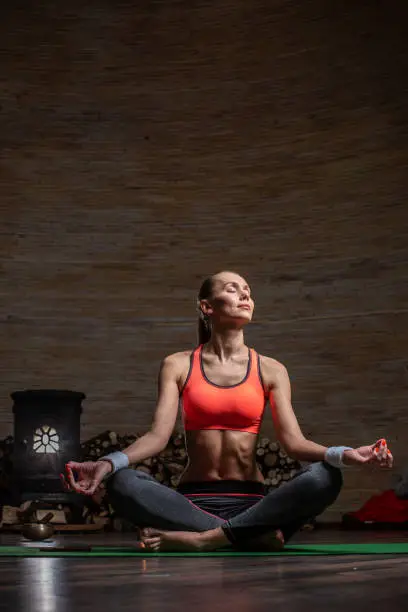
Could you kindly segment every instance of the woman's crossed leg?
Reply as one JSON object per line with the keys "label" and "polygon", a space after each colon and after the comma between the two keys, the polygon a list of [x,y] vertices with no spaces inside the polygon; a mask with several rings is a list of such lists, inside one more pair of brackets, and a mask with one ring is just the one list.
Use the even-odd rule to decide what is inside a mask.
{"label": "woman's crossed leg", "polygon": [[226,520],[204,511],[190,501],[180,493],[159,483],[152,477],[140,471],[129,469],[119,471],[109,479],[107,488],[111,504],[117,513],[142,529],[142,541],[149,550],[213,550],[224,547],[233,547],[239,549],[276,549],[289,539],[307,520],[320,514],[335,501],[341,489],[342,483],[342,472],[322,461],[310,465],[303,469],[290,481],[271,491],[262,499],[249,508]]}

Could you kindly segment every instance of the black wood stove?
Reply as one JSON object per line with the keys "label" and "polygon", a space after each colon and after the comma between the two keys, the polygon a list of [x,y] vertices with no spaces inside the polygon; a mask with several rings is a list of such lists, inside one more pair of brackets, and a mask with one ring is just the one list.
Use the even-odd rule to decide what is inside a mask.
{"label": "black wood stove", "polygon": [[80,420],[82,409],[82,402],[86,396],[79,392],[46,389],[20,391],[10,394],[13,400],[14,424],[13,483],[13,495],[20,503],[29,500],[35,500],[54,503],[75,503],[77,495],[65,490],[59,475],[64,472],[66,463],[71,460],[80,460]]}

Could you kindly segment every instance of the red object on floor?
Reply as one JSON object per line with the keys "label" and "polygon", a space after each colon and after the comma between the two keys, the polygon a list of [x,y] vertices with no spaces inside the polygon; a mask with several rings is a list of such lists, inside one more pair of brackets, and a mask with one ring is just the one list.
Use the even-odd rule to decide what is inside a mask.
{"label": "red object on floor", "polygon": [[388,490],[376,495],[372,496],[360,509],[354,512],[347,513],[347,517],[358,521],[365,522],[392,523],[403,523],[408,521],[408,500],[399,499],[393,490]]}

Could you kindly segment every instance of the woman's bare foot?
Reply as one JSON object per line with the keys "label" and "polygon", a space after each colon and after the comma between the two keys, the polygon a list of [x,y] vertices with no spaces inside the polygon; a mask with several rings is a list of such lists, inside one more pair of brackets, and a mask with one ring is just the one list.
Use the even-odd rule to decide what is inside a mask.
{"label": "woman's bare foot", "polygon": [[[213,551],[222,548],[231,547],[230,543],[223,532],[220,528],[203,532],[171,531],[160,530],[153,528],[144,528],[140,532],[141,547],[147,551],[154,552],[165,551],[169,552],[184,551],[196,552]],[[282,531],[276,530],[258,537],[250,539],[239,548],[242,550],[251,551],[278,552],[284,548],[284,537]]]}
{"label": "woman's bare foot", "polygon": [[243,546],[244,550],[256,552],[277,552],[281,551],[284,547],[285,542],[283,534],[281,530],[275,530],[259,536],[249,539]]}
{"label": "woman's bare foot", "polygon": [[174,551],[180,551],[201,552],[213,550],[230,544],[221,529],[216,529],[204,532],[170,531],[160,530],[153,528],[143,528],[140,533],[141,546],[147,551],[154,552],[165,551],[169,552]]}

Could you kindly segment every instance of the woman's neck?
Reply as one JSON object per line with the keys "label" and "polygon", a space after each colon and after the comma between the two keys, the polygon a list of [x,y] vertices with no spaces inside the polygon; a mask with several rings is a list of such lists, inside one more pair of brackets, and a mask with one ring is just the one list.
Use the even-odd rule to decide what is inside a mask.
{"label": "woman's neck", "polygon": [[213,353],[219,357],[220,361],[225,361],[239,354],[245,346],[243,330],[241,329],[229,329],[219,330],[213,329],[212,331],[211,338],[206,346],[206,350]]}

